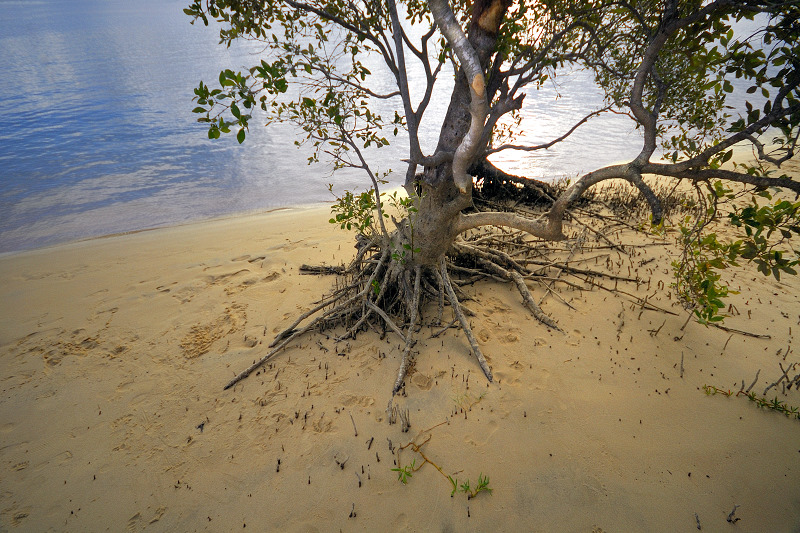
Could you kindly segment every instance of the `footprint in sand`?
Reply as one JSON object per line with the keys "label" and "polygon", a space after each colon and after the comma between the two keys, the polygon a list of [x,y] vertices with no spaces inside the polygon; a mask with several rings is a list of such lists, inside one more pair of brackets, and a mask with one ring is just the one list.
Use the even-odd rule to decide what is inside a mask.
{"label": "footprint in sand", "polygon": [[210,323],[192,326],[179,344],[186,358],[191,359],[198,357],[210,351],[213,344],[224,337],[241,330],[247,324],[247,317],[244,305],[232,305],[214,321]]}
{"label": "footprint in sand", "polygon": [[231,278],[246,274],[252,272],[248,269],[241,269],[234,272],[231,272],[220,274],[206,276],[204,279],[207,285],[211,286],[218,285],[225,283]]}
{"label": "footprint in sand", "polygon": [[345,393],[340,396],[340,401],[344,407],[352,407],[356,405],[363,407],[368,407],[374,405],[375,401],[373,397],[369,396],[365,396]]}
{"label": "footprint in sand", "polygon": [[431,389],[433,383],[433,379],[426,375],[419,372],[415,372],[411,378],[411,382],[419,388],[426,391]]}
{"label": "footprint in sand", "polygon": [[18,509],[16,502],[12,506],[0,512],[0,516],[3,516],[14,528],[22,524],[24,520],[30,516],[30,508]]}
{"label": "footprint in sand", "polygon": [[319,419],[312,423],[313,430],[317,433],[327,433],[332,431],[333,427],[333,420],[325,417],[324,413]]}
{"label": "footprint in sand", "polygon": [[161,292],[166,293],[171,291],[170,287],[175,285],[178,283],[176,282],[172,282],[167,284],[161,285],[155,288],[159,292]]}
{"label": "footprint in sand", "polygon": [[252,276],[246,279],[236,286],[232,287],[228,287],[224,290],[229,296],[240,292],[256,285],[259,283],[270,282],[277,280],[280,276],[280,273],[274,271],[263,277]]}
{"label": "footprint in sand", "polygon": [[139,524],[142,519],[141,514],[137,512],[136,514],[131,517],[128,521],[126,529],[131,532],[136,531],[140,529]]}
{"label": "footprint in sand", "polygon": [[514,327],[507,327],[503,333],[499,335],[499,340],[501,344],[510,344],[514,343],[519,342],[521,333],[521,329]]}
{"label": "footprint in sand", "polygon": [[490,316],[496,313],[505,313],[510,312],[511,308],[498,299],[494,297],[490,297],[486,300],[483,312],[484,316]]}

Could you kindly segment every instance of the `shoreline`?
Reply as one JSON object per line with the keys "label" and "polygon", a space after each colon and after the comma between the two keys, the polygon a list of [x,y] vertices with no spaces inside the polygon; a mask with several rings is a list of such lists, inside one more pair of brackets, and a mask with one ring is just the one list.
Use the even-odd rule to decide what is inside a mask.
{"label": "shoreline", "polygon": [[[335,200],[321,200],[311,203],[303,203],[280,205],[276,207],[259,208],[180,221],[167,222],[157,226],[131,230],[114,232],[73,238],[33,247],[6,251],[0,251],[0,258],[20,253],[57,247],[83,241],[115,237],[144,232],[160,230],[181,226],[228,219],[252,216],[285,210],[299,210],[319,208],[331,205]],[[734,160],[747,160],[753,157],[748,148],[737,145],[733,147],[735,152]],[[394,186],[386,188],[383,192],[388,194],[394,191],[405,192],[401,184],[395,184]],[[543,180],[554,184],[561,180],[574,179],[567,176],[547,178]],[[609,163],[611,165],[628,162],[623,159]],[[20,232],[23,228],[16,228],[8,231]],[[788,161],[790,166],[794,162]]]}
{"label": "shoreline", "polygon": [[[761,394],[786,365],[798,361],[795,337],[800,326],[800,280],[790,276],[778,283],[744,266],[729,273],[740,294],[730,297],[736,310],[724,325],[771,336],[760,340],[686,322],[686,313],[670,291],[669,255],[675,248],[650,246],[647,236],[620,227],[607,236],[631,249],[630,255],[594,248],[577,257],[588,268],[604,268],[621,275],[637,274],[647,283],[619,283],[632,299],[599,278],[608,290],[559,284],[553,296],[542,284],[531,284],[534,297],[565,332],[548,329],[529,317],[513,287],[488,281],[462,288],[472,297],[473,329],[496,377],[488,384],[458,329],[432,339],[427,324],[419,333],[415,367],[395,402],[410,413],[410,431],[388,424],[385,411],[401,353],[397,336],[366,331],[353,340],[335,342],[331,331],[307,336],[231,390],[221,390],[227,380],[264,354],[271,339],[331,288],[334,277],[301,275],[301,263],[338,265],[354,256],[352,235],[328,223],[328,208],[280,210],[81,241],[0,257],[0,300],[0,436],[0,530],[221,530],[249,528],[295,531],[356,530],[425,531],[435,530],[662,531],[724,529],[734,504],[741,531],[790,531],[800,523],[800,423],[742,399],[703,394],[704,384],[735,391],[761,373],[754,390]],[[468,499],[427,463],[402,485],[394,468],[424,464],[410,442],[460,483],[487,475],[493,491]],[[793,389],[780,397],[790,405],[800,405],[800,394]],[[660,311],[640,305],[644,297]],[[426,323],[437,313],[427,309]]]}
{"label": "shoreline", "polygon": [[257,209],[183,221],[174,222],[152,227],[80,237],[31,248],[0,252],[0,258],[28,252],[32,252],[67,246],[79,243],[110,238],[114,238],[148,232],[165,230],[181,227],[227,220],[251,217],[284,211],[298,211],[320,209],[331,206],[329,201],[321,201],[308,204],[294,204],[270,208]]}

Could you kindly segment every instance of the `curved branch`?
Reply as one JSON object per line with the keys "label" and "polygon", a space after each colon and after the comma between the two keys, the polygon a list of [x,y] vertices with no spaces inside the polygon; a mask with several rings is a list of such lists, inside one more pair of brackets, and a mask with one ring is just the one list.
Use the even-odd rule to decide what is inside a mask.
{"label": "curved branch", "polygon": [[644,145],[641,152],[634,162],[640,165],[648,161],[656,149],[656,140],[657,136],[656,125],[658,114],[657,110],[650,111],[644,106],[643,99],[644,90],[648,77],[652,76],[654,66],[662,49],[670,37],[680,30],[698,21],[717,10],[727,7],[732,4],[735,0],[716,0],[682,18],[676,18],[676,2],[670,1],[665,2],[662,24],[647,46],[640,64],[635,74],[629,106],[634,115],[644,129]]}
{"label": "curved branch", "polygon": [[546,240],[557,241],[566,239],[561,230],[562,226],[560,221],[556,224],[552,224],[548,218],[530,219],[511,212],[479,212],[471,214],[461,214],[454,227],[454,233],[457,235],[471,229],[489,225],[507,227],[524,231],[536,237]]}
{"label": "curved branch", "polygon": [[785,151],[785,155],[777,158],[772,156],[771,154],[766,153],[764,144],[752,135],[748,135],[747,139],[756,149],[759,159],[770,163],[779,168],[783,162],[793,158],[795,154],[794,150],[800,136],[800,129],[797,134],[788,147],[781,148],[780,151]]}
{"label": "curved branch", "polygon": [[547,149],[569,137],[573,133],[582,125],[592,118],[610,110],[612,106],[607,106],[585,116],[563,135],[547,143],[531,146],[507,144],[502,145],[499,147],[486,150],[485,155],[490,155],[505,150],[509,149],[525,151],[532,151],[544,149]]}
{"label": "curved branch", "polygon": [[472,184],[472,180],[467,171],[479,147],[484,124],[488,113],[488,106],[486,100],[486,84],[478,55],[470,43],[452,12],[447,0],[430,0],[431,13],[446,39],[457,55],[469,83],[471,99],[470,108],[471,121],[469,130],[460,143],[453,157],[452,169],[454,182],[463,195],[468,192]]}
{"label": "curved branch", "polygon": [[637,187],[642,195],[644,196],[650,207],[652,216],[652,224],[657,225],[662,222],[663,214],[661,203],[653,191],[643,180],[641,174],[638,170],[633,169],[629,177],[628,181]]}
{"label": "curved branch", "polygon": [[503,226],[524,231],[536,237],[547,240],[562,240],[566,239],[562,231],[565,212],[569,205],[580,197],[589,187],[606,180],[615,179],[623,179],[635,185],[644,195],[651,207],[653,214],[653,222],[657,224],[661,219],[661,206],[651,189],[644,182],[638,169],[632,164],[624,164],[605,167],[585,175],[579,179],[556,200],[547,215],[538,219],[529,219],[518,215],[512,212],[483,212],[466,215],[461,214],[454,225],[454,234],[457,235],[470,229],[488,225]]}

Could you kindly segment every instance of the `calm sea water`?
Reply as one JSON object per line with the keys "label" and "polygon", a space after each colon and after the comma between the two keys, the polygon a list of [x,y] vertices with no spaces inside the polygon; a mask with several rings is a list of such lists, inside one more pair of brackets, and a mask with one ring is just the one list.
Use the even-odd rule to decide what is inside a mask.
{"label": "calm sea water", "polygon": [[[307,153],[294,147],[297,132],[288,125],[262,127],[253,119],[247,141],[240,147],[233,137],[210,141],[192,111],[192,90],[201,79],[212,83],[222,68],[244,69],[257,58],[258,45],[247,43],[227,49],[218,45],[214,29],[191,25],[182,11],[185,1],[159,0],[0,0],[0,116],[4,117],[0,133],[0,253],[34,248],[80,238],[144,229],[234,213],[331,200],[326,184],[334,183],[337,190],[368,188],[364,174],[347,169],[332,175],[327,165],[306,166]],[[546,152],[497,154],[495,161],[509,172],[536,178],[570,176],[637,154],[640,140],[627,118],[616,116],[596,118],[560,149]],[[582,73],[563,79],[561,90],[553,86],[529,93],[522,118],[530,143],[540,143],[559,135],[602,99]],[[448,78],[445,74],[441,95],[433,102],[422,132],[424,149],[431,152],[449,97]],[[406,144],[400,138],[395,145],[367,154],[378,169],[398,169],[394,182],[401,183]],[[394,102],[388,102],[383,110],[391,117]]]}

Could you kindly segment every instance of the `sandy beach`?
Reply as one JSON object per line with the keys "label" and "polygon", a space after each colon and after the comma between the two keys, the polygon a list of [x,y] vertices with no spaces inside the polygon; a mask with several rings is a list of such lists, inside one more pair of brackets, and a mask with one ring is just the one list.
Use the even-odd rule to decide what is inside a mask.
{"label": "sandy beach", "polygon": [[[230,391],[224,383],[264,354],[271,339],[331,287],[334,277],[301,275],[300,264],[343,264],[354,256],[352,236],[328,224],[328,208],[289,209],[91,240],[0,257],[0,531],[437,531],[647,532],[702,531],[800,532],[800,423],[737,396],[705,395],[704,384],[736,391],[760,375],[752,390],[761,394],[800,354],[794,337],[800,332],[800,279],[767,279],[747,265],[729,274],[737,291],[726,327],[770,337],[758,338],[689,322],[670,285],[675,245],[654,245],[658,239],[620,226],[611,237],[627,251],[598,250],[582,255],[580,266],[638,279],[639,283],[596,277],[593,282],[621,292],[556,283],[555,295],[533,282],[530,289],[565,333],[546,328],[527,314],[514,287],[486,280],[467,287],[472,324],[496,378],[488,384],[458,329],[433,339],[428,325],[420,332],[416,365],[397,404],[409,411],[410,431],[388,424],[386,410],[400,358],[399,338],[370,332],[348,341],[334,342],[334,333],[309,335]],[[474,486],[487,475],[492,493],[453,494],[447,475]],[[392,467],[421,466],[403,485]],[[792,406],[800,405],[800,393],[793,388],[777,397]],[[443,472],[426,463],[411,442]]]}

